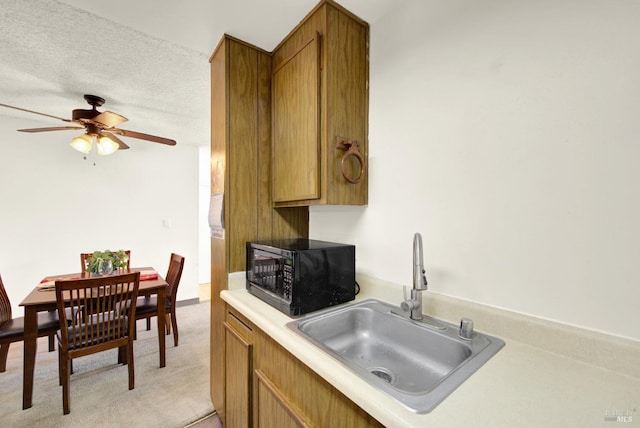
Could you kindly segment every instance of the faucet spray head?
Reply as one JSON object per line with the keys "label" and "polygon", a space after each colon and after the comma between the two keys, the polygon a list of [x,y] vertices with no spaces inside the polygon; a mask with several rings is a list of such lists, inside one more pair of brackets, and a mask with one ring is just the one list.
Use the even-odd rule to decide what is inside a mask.
{"label": "faucet spray head", "polygon": [[414,233],[413,250],[413,288],[417,290],[427,290],[427,285],[426,272],[424,268],[422,238],[420,233]]}

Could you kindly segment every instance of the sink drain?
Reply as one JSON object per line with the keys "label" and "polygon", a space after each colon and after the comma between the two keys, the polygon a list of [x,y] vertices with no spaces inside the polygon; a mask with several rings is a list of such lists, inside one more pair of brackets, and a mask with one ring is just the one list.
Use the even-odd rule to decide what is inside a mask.
{"label": "sink drain", "polygon": [[394,382],[394,377],[392,373],[388,370],[384,368],[380,367],[370,369],[370,373],[371,373],[381,379],[390,384]]}

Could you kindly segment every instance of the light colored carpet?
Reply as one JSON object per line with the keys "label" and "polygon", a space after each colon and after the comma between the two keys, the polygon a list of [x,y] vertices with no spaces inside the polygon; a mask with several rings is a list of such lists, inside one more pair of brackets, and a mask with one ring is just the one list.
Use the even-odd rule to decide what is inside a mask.
{"label": "light colored carpet", "polygon": [[159,365],[156,319],[152,319],[152,329],[147,332],[144,319],[137,322],[137,338],[134,347],[135,369],[135,390],[128,390],[128,372],[126,366],[117,364],[117,351],[112,350],[74,360],[74,373],[71,378],[71,413],[63,416],[62,401],[62,387],[58,385],[58,351],[47,353],[47,338],[39,339],[36,360],[33,400],[33,407],[22,411],[22,373],[23,351],[22,342],[11,344],[6,372],[0,374],[0,426],[5,427],[155,427],[179,428],[214,411],[210,398],[209,379],[209,301],[176,308],[180,335],[178,348],[173,346],[173,336],[166,336],[166,367],[161,369]]}

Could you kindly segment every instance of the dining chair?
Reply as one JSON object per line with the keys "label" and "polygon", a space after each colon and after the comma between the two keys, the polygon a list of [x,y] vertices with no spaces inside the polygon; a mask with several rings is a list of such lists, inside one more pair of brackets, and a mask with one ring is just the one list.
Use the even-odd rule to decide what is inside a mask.
{"label": "dining chair", "polygon": [[[88,259],[93,256],[93,253],[80,253],[81,267],[81,272],[83,273],[87,271],[87,259]],[[129,250],[125,250],[125,253],[127,257],[127,264],[126,266],[128,270],[130,267],[131,251]]]}
{"label": "dining chair", "polygon": [[[2,277],[0,275],[0,372],[6,372],[6,364],[10,343],[24,341],[24,317],[12,317],[12,311],[11,304],[2,281]],[[37,331],[38,337],[49,336],[49,351],[54,351],[54,338],[59,326],[59,321],[56,312],[38,313],[37,324]]]}
{"label": "dining chair", "polygon": [[[185,258],[173,252],[170,257],[170,261],[167,274],[165,279],[168,284],[167,294],[165,306],[166,308],[166,335],[170,334],[173,326],[174,346],[178,346],[178,340],[179,336],[175,309],[177,292],[183,270]],[[157,316],[157,294],[150,296],[139,296],[136,302],[136,320],[143,319],[147,319],[147,330],[150,330],[150,322],[151,318]]]}
{"label": "dining chair", "polygon": [[129,390],[134,389],[133,335],[135,328],[135,306],[127,303],[136,300],[139,288],[139,272],[85,279],[56,281],[55,285],[56,299],[60,330],[57,335],[59,354],[59,381],[63,388],[63,414],[70,414],[70,385],[71,363],[73,359],[118,347],[118,361],[128,365]]}

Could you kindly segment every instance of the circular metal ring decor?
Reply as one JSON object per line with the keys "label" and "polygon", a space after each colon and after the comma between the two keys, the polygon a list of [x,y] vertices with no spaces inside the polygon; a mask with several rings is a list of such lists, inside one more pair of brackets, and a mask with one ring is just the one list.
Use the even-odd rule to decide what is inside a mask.
{"label": "circular metal ring decor", "polygon": [[[363,157],[359,151],[357,141],[351,145],[344,155],[342,156],[341,163],[341,171],[343,176],[349,183],[356,184],[361,180],[364,174],[365,168],[365,163]],[[345,161],[351,156],[355,157],[358,161],[360,165],[360,171],[357,177],[353,178],[347,174]]]}

